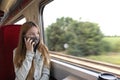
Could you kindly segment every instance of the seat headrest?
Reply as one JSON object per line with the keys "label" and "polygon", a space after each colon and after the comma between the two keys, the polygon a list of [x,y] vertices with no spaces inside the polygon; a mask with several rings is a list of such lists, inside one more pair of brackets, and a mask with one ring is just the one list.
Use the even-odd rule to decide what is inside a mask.
{"label": "seat headrest", "polygon": [[17,47],[19,37],[20,27],[22,25],[8,25],[0,27],[0,51],[1,49],[0,53],[0,57],[1,55],[0,60],[0,65],[1,63],[0,68],[0,76],[1,74],[0,79],[3,80],[14,80],[15,74],[14,74],[13,59],[13,50],[16,46]]}

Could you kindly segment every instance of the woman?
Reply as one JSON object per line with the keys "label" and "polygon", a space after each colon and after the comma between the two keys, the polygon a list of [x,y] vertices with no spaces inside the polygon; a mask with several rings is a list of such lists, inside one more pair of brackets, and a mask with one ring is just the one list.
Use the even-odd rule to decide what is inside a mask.
{"label": "woman", "polygon": [[25,23],[24,23],[21,27],[19,39],[19,41],[18,45],[16,49],[14,49],[13,54],[13,60],[16,77],[15,80],[49,80],[50,68],[50,61],[47,47],[44,45],[40,37],[40,30],[39,28],[35,23],[31,22],[27,22]]}

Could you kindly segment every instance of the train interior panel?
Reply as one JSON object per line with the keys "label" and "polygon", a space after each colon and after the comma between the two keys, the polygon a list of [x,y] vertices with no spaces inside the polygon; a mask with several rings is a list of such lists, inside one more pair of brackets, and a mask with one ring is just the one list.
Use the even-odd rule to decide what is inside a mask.
{"label": "train interior panel", "polygon": [[[43,15],[43,11],[45,6],[51,2],[53,1],[51,0],[0,0],[0,79],[3,80],[14,80],[15,76],[13,65],[13,50],[17,45],[19,37],[20,28],[22,24],[15,24],[15,23],[24,18],[25,18],[26,21],[32,21],[37,23],[40,27],[43,40],[45,40],[44,34]],[[100,62],[84,59],[77,58],[72,56],[58,53],[57,52],[49,51],[51,59],[51,69],[50,80],[97,80],[99,75],[103,72],[107,73],[111,73],[115,75],[119,78],[120,76],[120,67],[116,66],[109,65],[100,63]],[[106,66],[108,67],[106,71]],[[96,65],[98,66],[95,66]]]}

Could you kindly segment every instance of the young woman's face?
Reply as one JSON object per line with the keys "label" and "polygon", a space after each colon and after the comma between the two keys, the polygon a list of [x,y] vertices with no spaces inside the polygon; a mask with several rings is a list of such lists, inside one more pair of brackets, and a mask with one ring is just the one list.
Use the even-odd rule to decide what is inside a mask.
{"label": "young woman's face", "polygon": [[33,41],[31,42],[35,42],[34,43],[33,47],[35,48],[40,41],[40,38],[38,29],[35,27],[31,27],[27,32],[25,35],[26,40],[29,39]]}
{"label": "young woman's face", "polygon": [[39,37],[39,32],[37,28],[35,27],[31,27],[27,32],[25,35],[27,37],[36,37],[38,40],[40,36]]}

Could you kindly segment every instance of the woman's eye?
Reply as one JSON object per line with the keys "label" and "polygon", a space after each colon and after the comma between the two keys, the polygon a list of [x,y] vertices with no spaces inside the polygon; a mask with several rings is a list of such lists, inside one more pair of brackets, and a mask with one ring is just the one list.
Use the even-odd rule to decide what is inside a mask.
{"label": "woman's eye", "polygon": [[29,35],[28,36],[28,37],[32,37],[35,36],[31,34]]}

